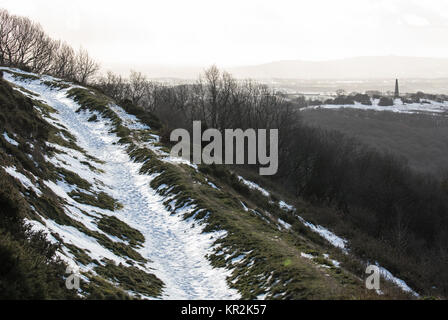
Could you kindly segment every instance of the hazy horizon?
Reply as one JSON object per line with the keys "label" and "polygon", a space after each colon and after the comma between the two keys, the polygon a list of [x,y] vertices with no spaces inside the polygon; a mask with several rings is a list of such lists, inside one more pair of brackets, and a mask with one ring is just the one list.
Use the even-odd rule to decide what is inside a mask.
{"label": "hazy horizon", "polygon": [[[237,78],[272,79],[321,80],[376,80],[396,78],[413,79],[448,79],[448,58],[401,56],[390,55],[388,56],[362,56],[347,58],[323,60],[319,61],[297,59],[291,60],[268,61],[264,63],[233,66],[216,65],[221,69],[229,72]],[[139,71],[152,78],[167,78],[190,79],[195,78],[211,65],[180,65],[141,63],[110,63],[102,65],[103,72],[110,70],[125,76],[129,74],[130,70]]]}

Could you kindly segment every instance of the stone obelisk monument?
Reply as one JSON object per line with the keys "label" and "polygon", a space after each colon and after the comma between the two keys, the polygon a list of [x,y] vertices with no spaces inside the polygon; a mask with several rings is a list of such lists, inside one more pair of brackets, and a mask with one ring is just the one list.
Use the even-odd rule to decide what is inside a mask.
{"label": "stone obelisk monument", "polygon": [[399,86],[398,79],[396,79],[395,88],[394,98],[396,98],[396,99],[400,97],[399,88]]}

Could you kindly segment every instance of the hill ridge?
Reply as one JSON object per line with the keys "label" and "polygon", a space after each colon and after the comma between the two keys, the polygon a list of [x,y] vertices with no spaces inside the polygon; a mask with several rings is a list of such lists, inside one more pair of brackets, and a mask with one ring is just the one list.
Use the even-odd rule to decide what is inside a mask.
{"label": "hill ridge", "polygon": [[[52,240],[63,244],[59,254],[81,269],[85,285],[79,294],[85,297],[95,297],[111,293],[143,298],[190,298],[301,299],[365,297],[382,298],[375,293],[365,291],[362,280],[334,262],[328,253],[338,255],[337,251],[315,233],[328,235],[328,230],[299,219],[295,210],[284,202],[276,202],[264,195],[250,182],[227,171],[219,173],[213,168],[201,168],[181,160],[170,158],[156,131],[123,110],[110,99],[93,89],[86,88],[48,76],[42,76],[4,68],[5,79],[15,86],[15,90],[32,100],[43,121],[48,123],[50,133],[42,159],[34,159],[33,152],[28,153],[20,149],[23,143],[31,143],[12,130],[5,130],[5,144],[17,139],[17,145],[10,146],[11,150],[34,161],[36,167],[46,165],[48,171],[57,169],[57,174],[45,176],[38,168],[30,171],[23,168],[21,157],[2,156],[1,168],[16,178],[32,210],[28,218],[36,228],[45,229]],[[341,259],[352,259],[340,252]],[[118,282],[118,289],[111,287]],[[292,233],[291,229],[301,231]]]}

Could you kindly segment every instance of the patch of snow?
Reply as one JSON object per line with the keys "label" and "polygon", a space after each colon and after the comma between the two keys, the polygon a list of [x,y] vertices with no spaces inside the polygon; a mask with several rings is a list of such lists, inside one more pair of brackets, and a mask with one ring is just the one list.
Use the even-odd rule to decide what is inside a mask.
{"label": "patch of snow", "polygon": [[259,217],[268,224],[272,223],[271,222],[259,212],[258,211],[253,209],[249,209],[252,213]]}
{"label": "patch of snow", "polygon": [[281,225],[284,228],[288,230],[291,229],[292,226],[288,223],[279,218],[278,221]]}
{"label": "patch of snow", "polygon": [[[51,229],[51,223],[46,224],[48,220],[42,217],[40,217],[44,222],[44,224],[34,220],[25,219],[26,224],[30,226],[33,231],[43,231],[46,235],[47,240],[53,243],[60,243],[54,236],[50,234],[50,231],[56,233],[60,236],[64,236],[60,233],[55,230]],[[69,265],[68,266],[74,270],[81,269],[86,272],[92,270],[94,266],[92,265],[85,266],[77,263],[74,256],[68,250],[65,246],[62,246],[62,250],[56,252],[56,255]],[[87,254],[91,257],[102,257],[91,253],[89,249],[84,248],[86,254]],[[72,244],[82,249],[82,241],[76,241],[74,244],[72,241]],[[126,264],[126,262],[116,256],[110,258],[119,259],[114,261],[121,261]],[[92,248],[92,244],[90,242],[87,247]],[[33,206],[32,208],[35,212],[36,211]],[[71,240],[65,238],[68,242]]]}
{"label": "patch of snow", "polygon": [[270,193],[261,187],[257,184],[251,181],[249,181],[240,176],[238,176],[238,179],[247,186],[251,189],[257,190],[261,192],[264,196],[269,197],[270,195]]}
{"label": "patch of snow", "polygon": [[178,157],[166,156],[168,157],[160,158],[160,160],[161,160],[168,163],[175,164],[184,164],[189,166],[193,168],[197,171],[198,171],[198,166],[188,160]]}
{"label": "patch of snow", "polygon": [[384,292],[379,289],[375,289],[376,293],[379,295],[384,295]]}
{"label": "patch of snow", "polygon": [[159,143],[160,141],[160,136],[154,134],[150,134],[150,136],[154,139],[156,143]]}
{"label": "patch of snow", "polygon": [[376,261],[376,264],[380,270],[380,273],[382,277],[388,281],[392,282],[404,291],[409,293],[415,296],[415,297],[419,297],[419,294],[410,288],[406,283],[406,282],[396,277],[389,271],[383,267],[381,267]]}
{"label": "patch of snow", "polygon": [[7,132],[4,132],[3,135],[4,139],[9,143],[15,146],[19,146],[19,143],[13,139],[8,136]]}
{"label": "patch of snow", "polygon": [[207,180],[207,184],[213,188],[213,189],[220,190],[215,184]]}
{"label": "patch of snow", "polygon": [[358,102],[352,105],[326,105],[306,107],[300,110],[319,109],[356,109],[365,110],[384,111],[388,111],[396,113],[404,113],[408,114],[425,113],[439,114],[448,112],[448,103],[446,102],[442,103],[434,101],[427,101],[430,103],[418,103],[404,104],[400,99],[396,99],[393,106],[379,106],[379,99],[375,99],[372,101],[372,105],[364,105]]}
{"label": "patch of snow", "polygon": [[306,221],[301,217],[299,216],[298,218],[302,223],[313,231],[317,233],[324,238],[334,246],[339,248],[343,250],[343,252],[347,253],[348,249],[346,248],[347,240],[344,239],[339,237],[327,229],[319,225],[315,225]]}
{"label": "patch of snow", "polygon": [[256,297],[256,300],[266,300],[266,299],[268,295],[268,293],[264,293],[259,295]]}
{"label": "patch of snow", "polygon": [[121,107],[114,104],[110,104],[109,107],[122,119],[124,127],[125,126],[131,130],[148,130],[151,128],[150,127],[146,125],[141,123],[136,116],[129,114]]}
{"label": "patch of snow", "polygon": [[322,255],[325,256],[323,257],[331,261],[333,265],[334,266],[338,268],[340,267],[340,262],[336,261],[338,260],[331,259],[329,255],[327,254]]}
{"label": "patch of snow", "polygon": [[302,251],[301,255],[302,257],[307,259],[311,260],[315,257],[313,255],[304,253]]}
{"label": "patch of snow", "polygon": [[63,239],[65,243],[70,243],[85,251],[91,258],[99,261],[104,258],[112,260],[117,264],[121,263],[127,266],[126,259],[123,258],[116,255],[106,248],[100,245],[95,238],[89,236],[80,231],[74,227],[70,226],[60,225],[53,221],[53,220],[42,218],[47,228],[56,233]]}
{"label": "patch of snow", "polygon": [[[31,227],[31,230],[35,232],[42,231],[47,234],[46,235],[47,240],[53,244],[58,243],[58,240],[48,233],[48,228],[41,223],[35,220],[31,220],[27,218],[25,218],[25,224]],[[32,206],[29,207],[33,208],[31,209],[37,213],[34,207]]]}
{"label": "patch of snow", "polygon": [[30,179],[21,173],[17,171],[16,167],[5,167],[7,168],[3,168],[7,173],[15,178],[21,182],[21,183],[25,188],[33,190],[36,194],[36,195],[41,196],[42,192],[32,183]]}
{"label": "patch of snow", "polygon": [[236,257],[231,260],[231,263],[234,264],[241,262],[246,256],[247,255],[243,254],[241,255],[240,255]]}
{"label": "patch of snow", "polygon": [[279,201],[279,205],[281,209],[288,211],[295,211],[295,210],[294,206],[288,204],[283,201]]}

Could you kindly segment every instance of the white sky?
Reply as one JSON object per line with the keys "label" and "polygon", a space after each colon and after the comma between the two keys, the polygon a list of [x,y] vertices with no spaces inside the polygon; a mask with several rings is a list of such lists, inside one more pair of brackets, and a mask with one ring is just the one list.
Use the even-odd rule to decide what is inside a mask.
{"label": "white sky", "polygon": [[221,66],[230,66],[262,63],[280,60],[298,59],[309,60],[325,60],[357,56],[398,55],[436,57],[448,57],[447,35],[448,31],[448,1],[444,0],[248,0],[164,0],[152,1],[122,0],[118,1],[80,0],[76,1],[38,0],[0,0],[0,6],[16,14],[25,15],[41,23],[47,32],[55,38],[63,39],[75,47],[83,46],[98,60],[104,63],[125,63],[179,65],[207,65],[215,63]]}

